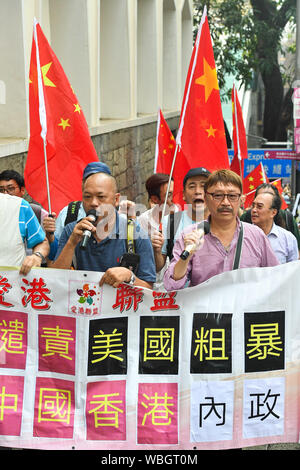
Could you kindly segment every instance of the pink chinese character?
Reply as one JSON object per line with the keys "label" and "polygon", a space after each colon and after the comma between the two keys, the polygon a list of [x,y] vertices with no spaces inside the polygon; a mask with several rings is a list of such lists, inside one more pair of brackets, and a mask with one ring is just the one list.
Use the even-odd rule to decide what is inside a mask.
{"label": "pink chinese character", "polygon": [[137,422],[138,430],[138,444],[178,444],[178,384],[174,383],[143,383],[139,384],[138,397],[138,418]]}

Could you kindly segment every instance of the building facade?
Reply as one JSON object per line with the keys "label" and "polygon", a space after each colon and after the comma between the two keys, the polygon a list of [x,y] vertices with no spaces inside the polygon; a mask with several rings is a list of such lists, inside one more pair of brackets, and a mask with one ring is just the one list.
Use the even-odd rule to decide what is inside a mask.
{"label": "building facade", "polygon": [[99,159],[107,163],[116,177],[121,193],[138,202],[146,204],[145,179],[153,173],[158,108],[161,108],[172,131],[177,129],[186,75],[192,51],[192,36],[193,14],[192,0],[0,0],[0,169],[13,168],[23,173],[26,160],[29,138],[28,80],[34,17],[38,20],[51,46],[63,67],[76,94],[88,124]]}

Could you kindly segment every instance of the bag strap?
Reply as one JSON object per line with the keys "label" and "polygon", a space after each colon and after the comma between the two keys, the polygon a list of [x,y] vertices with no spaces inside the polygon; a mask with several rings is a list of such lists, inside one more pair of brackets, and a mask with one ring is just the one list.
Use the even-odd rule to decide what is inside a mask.
{"label": "bag strap", "polygon": [[167,232],[167,236],[169,236],[167,244],[167,255],[171,261],[173,256],[172,254],[174,245],[174,241],[175,235],[179,226],[180,221],[182,216],[182,211],[178,211],[180,212],[171,213],[168,218]]}
{"label": "bag strap", "polygon": [[68,208],[66,217],[64,225],[66,225],[72,222],[77,220],[77,217],[79,210],[81,202],[82,201],[73,201],[68,204]]}
{"label": "bag strap", "polygon": [[233,266],[233,270],[235,270],[239,268],[240,262],[241,253],[243,240],[243,224],[241,221],[241,226],[237,243],[236,248],[234,261]]}
{"label": "bag strap", "polygon": [[127,225],[127,249],[128,253],[135,253],[135,239],[134,241],[135,225],[133,219],[128,218]]}

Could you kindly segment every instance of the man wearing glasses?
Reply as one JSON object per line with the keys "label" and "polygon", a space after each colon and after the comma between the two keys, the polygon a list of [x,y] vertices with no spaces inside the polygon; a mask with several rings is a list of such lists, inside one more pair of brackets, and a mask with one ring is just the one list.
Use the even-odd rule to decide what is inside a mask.
{"label": "man wearing glasses", "polygon": [[[204,189],[205,193],[205,201],[210,214],[208,219],[210,226],[210,232],[204,236],[202,230],[195,230],[195,226],[187,227],[176,242],[173,251],[174,256],[164,277],[164,285],[167,290],[176,290],[184,288],[186,285],[195,286],[220,273],[238,268],[275,266],[279,264],[266,236],[259,228],[251,224],[241,223],[238,217],[238,213],[242,191],[242,182],[239,176],[230,170],[218,170],[211,174],[206,181]],[[185,249],[189,252],[189,256],[183,260],[181,256]]]}

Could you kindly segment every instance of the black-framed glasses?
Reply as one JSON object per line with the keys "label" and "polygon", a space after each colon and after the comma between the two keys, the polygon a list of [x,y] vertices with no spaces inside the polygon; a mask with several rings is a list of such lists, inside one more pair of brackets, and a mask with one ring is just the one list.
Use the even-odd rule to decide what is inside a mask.
{"label": "black-framed glasses", "polygon": [[218,202],[222,202],[226,196],[229,201],[230,202],[237,202],[239,199],[241,195],[242,194],[234,193],[211,193],[207,192],[206,194],[207,194],[211,195],[214,200]]}
{"label": "black-framed glasses", "polygon": [[3,193],[14,194],[15,192],[18,188],[19,187],[15,186],[11,185],[12,186],[8,186],[6,187],[0,186],[0,193]]}

